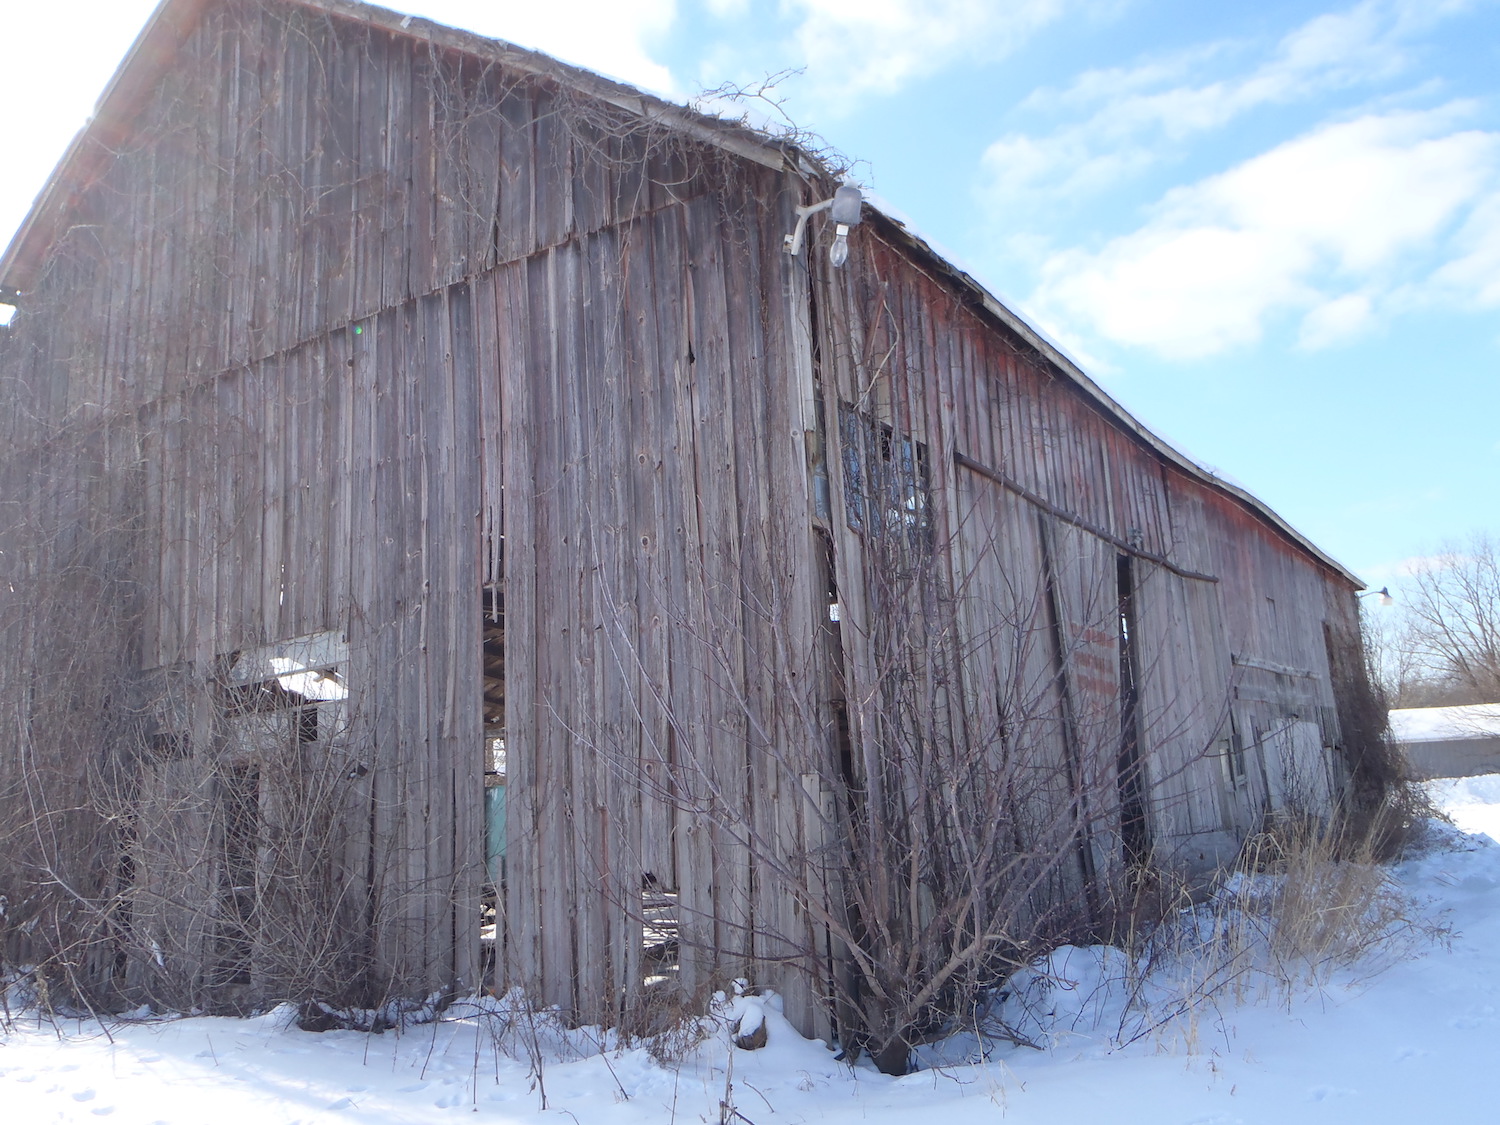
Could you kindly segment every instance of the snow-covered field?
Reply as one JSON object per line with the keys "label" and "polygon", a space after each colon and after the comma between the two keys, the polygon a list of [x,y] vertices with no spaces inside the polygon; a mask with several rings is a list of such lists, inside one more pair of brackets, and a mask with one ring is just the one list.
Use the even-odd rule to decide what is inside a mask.
{"label": "snow-covered field", "polygon": [[1427,791],[1453,822],[1464,831],[1500,841],[1500,774],[1466,778],[1438,780],[1426,784]]}
{"label": "snow-covered field", "polygon": [[[723,1032],[704,1041],[677,1066],[662,1066],[642,1049],[601,1052],[588,1032],[531,1034],[513,1023],[503,1053],[494,1050],[495,1034],[507,1021],[499,1011],[372,1036],[354,1032],[308,1033],[289,1028],[283,1012],[248,1020],[200,1018],[124,1024],[20,1019],[0,1039],[0,1123],[109,1122],[236,1125],[571,1120],[579,1125],[690,1122],[906,1121],[918,1117],[953,1125],[985,1121],[1228,1125],[1232,1123],[1485,1121],[1497,1119],[1494,1077],[1500,1053],[1500,849],[1488,837],[1449,834],[1448,845],[1402,863],[1394,874],[1430,918],[1445,918],[1454,934],[1378,975],[1348,971],[1293,1003],[1231,1003],[1227,991],[1177,1022],[1119,1048],[1120,997],[1092,986],[1108,956],[1077,950],[1058,964],[1080,987],[1053,993],[1047,1049],[992,1045],[988,1062],[942,1062],[927,1051],[928,1067],[899,1079],[839,1063],[822,1044],[801,1039],[766,1000],[736,1002],[765,1007],[770,1043],[754,1053],[732,1049]],[[1434,783],[1434,793],[1468,831],[1500,833],[1500,776]]]}

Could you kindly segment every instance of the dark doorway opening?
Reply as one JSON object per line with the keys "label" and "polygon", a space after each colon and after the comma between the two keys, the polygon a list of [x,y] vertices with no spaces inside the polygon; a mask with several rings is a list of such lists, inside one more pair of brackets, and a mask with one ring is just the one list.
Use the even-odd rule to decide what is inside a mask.
{"label": "dark doorway opening", "polygon": [[497,584],[484,588],[482,597],[483,755],[484,799],[483,803],[485,876],[481,900],[480,938],[482,979],[493,981],[503,935],[499,922],[504,893],[506,810],[505,673],[506,655],[505,603],[503,586]]}
{"label": "dark doorway opening", "polygon": [[1138,866],[1145,863],[1149,854],[1150,843],[1139,733],[1139,687],[1138,646],[1133,559],[1128,555],[1117,556],[1117,621],[1119,664],[1119,699],[1120,735],[1117,768],[1118,793],[1121,811],[1121,832],[1125,863]]}

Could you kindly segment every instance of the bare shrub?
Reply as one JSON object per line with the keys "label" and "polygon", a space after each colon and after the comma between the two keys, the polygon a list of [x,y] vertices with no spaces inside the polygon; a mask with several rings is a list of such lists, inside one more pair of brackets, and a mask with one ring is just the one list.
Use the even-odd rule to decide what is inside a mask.
{"label": "bare shrub", "polygon": [[1372,628],[1362,615],[1358,632],[1325,626],[1326,647],[1330,658],[1341,737],[1337,749],[1349,774],[1349,783],[1338,808],[1337,829],[1341,854],[1384,861],[1398,857],[1417,825],[1435,814],[1421,787],[1408,778],[1404,756],[1392,738],[1389,725],[1389,701],[1381,682],[1378,647],[1364,644]]}
{"label": "bare shrub", "polygon": [[1445,546],[1441,552],[1418,567],[1407,585],[1405,611],[1408,627],[1405,642],[1420,669],[1431,679],[1450,684],[1456,691],[1454,703],[1500,702],[1500,540],[1477,533],[1464,542]]}
{"label": "bare shrub", "polygon": [[[100,578],[75,571],[66,582],[36,582],[8,606],[6,625],[45,639],[11,675],[81,685],[71,692],[16,692],[14,749],[0,781],[8,814],[0,822],[0,963],[27,967],[38,1005],[101,1014],[147,1004],[162,1010],[242,1011],[288,1001],[315,1009],[379,1008],[393,993],[370,975],[366,947],[370,902],[353,860],[347,835],[349,784],[358,762],[339,703],[321,703],[284,688],[276,677],[241,683],[224,660],[204,674],[187,669],[138,670],[128,659],[139,626],[129,584],[98,594]],[[76,586],[85,576],[97,588],[82,599]]]}
{"label": "bare shrub", "polygon": [[[1130,800],[1144,801],[1140,764],[1122,756],[1122,729],[1136,718],[1112,691],[1082,690],[1067,679],[1077,656],[1114,656],[1120,613],[1116,554],[1085,547],[1054,565],[1075,570],[1065,596],[1044,577],[1016,578],[987,635],[964,639],[957,620],[960,599],[938,573],[942,550],[895,508],[868,523],[861,581],[870,607],[859,676],[840,674],[833,708],[799,682],[781,682],[780,714],[795,716],[797,740],[757,727],[754,706],[742,704],[759,762],[784,775],[783,789],[832,795],[804,808],[820,846],[792,854],[766,835],[743,801],[700,758],[665,760],[656,795],[745,847],[761,879],[776,881],[827,936],[819,947],[782,933],[782,964],[832,965],[823,985],[847,1057],[866,1053],[883,1072],[904,1073],[914,1048],[961,1027],[997,985],[1036,957],[1065,944],[1098,939],[1122,926],[1154,924],[1163,905],[1143,855],[1126,846]],[[723,671],[716,681],[733,683],[747,629],[699,630],[700,658]],[[770,636],[795,612],[774,588],[743,612]],[[686,913],[679,937],[683,951],[737,968]],[[989,665],[998,649],[1001,673],[984,706],[977,705],[964,668]],[[689,723],[661,689],[637,705],[664,710],[667,725],[689,738]],[[840,752],[811,768],[802,747],[833,742],[845,723],[852,732]],[[1177,734],[1139,719],[1142,739]],[[870,490],[881,497],[899,493],[900,486],[883,481]],[[631,637],[619,632],[619,652],[630,654]],[[828,633],[857,626],[834,617]]]}

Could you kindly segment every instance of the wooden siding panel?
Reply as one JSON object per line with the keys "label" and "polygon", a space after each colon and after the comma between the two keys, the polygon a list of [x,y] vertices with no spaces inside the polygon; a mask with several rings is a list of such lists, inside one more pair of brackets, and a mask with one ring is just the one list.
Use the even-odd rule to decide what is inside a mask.
{"label": "wooden siding panel", "polygon": [[[1163,848],[1184,857],[1196,839],[1210,862],[1224,849],[1219,746],[1229,701],[1229,649],[1254,660],[1318,665],[1320,571],[1301,562],[1290,565],[1297,552],[1271,535],[1252,530],[1257,521],[1234,502],[1187,481],[1031,356],[1007,354],[1000,339],[977,330],[977,318],[893,249],[873,240],[831,296],[830,349],[858,338],[861,330],[840,317],[864,324],[864,365],[835,363],[840,399],[865,403],[898,426],[908,425],[937,451],[953,450],[990,467],[1074,522],[1056,525],[1063,571],[1091,553],[1089,526],[1138,552],[1136,573],[1151,576],[1142,589],[1143,675],[1150,700],[1142,715],[1143,736]],[[989,543],[1000,531],[964,495],[941,486],[951,462],[945,455],[932,483],[942,507],[958,509],[951,581],[967,608],[965,630],[993,630],[981,607],[997,599],[990,568],[1004,566],[1009,587],[1025,584],[1011,545],[993,550]],[[1261,687],[1288,702],[1327,698],[1326,675],[1297,686]],[[969,667],[970,697],[955,714],[961,724],[969,707],[987,712],[992,695],[979,668]],[[1145,556],[1168,557],[1182,568],[1223,578],[1223,583],[1185,578],[1151,564]],[[1097,580],[1058,579],[1074,599],[1090,584],[1114,583],[1101,562]],[[985,357],[965,363],[963,341],[970,331],[985,340]],[[1107,602],[1096,599],[1090,610],[1066,613],[1107,620]],[[1254,559],[1214,552],[1216,542],[1255,552]],[[1094,726],[1102,732],[1119,723],[1105,707]],[[858,557],[858,538],[845,538],[840,551]],[[1124,549],[1095,540],[1104,560]],[[1103,668],[1110,642],[1089,658]],[[1220,592],[1230,595],[1224,615],[1216,609]]]}
{"label": "wooden siding panel", "polygon": [[543,801],[549,796],[541,771],[546,764],[537,750],[541,716],[537,681],[539,628],[537,594],[542,559],[535,508],[539,486],[532,444],[538,437],[531,395],[533,380],[528,265],[523,262],[497,270],[495,287],[501,387],[501,416],[506,423],[502,475],[506,494],[501,510],[505,540],[506,658],[506,736],[508,753],[506,890],[504,906],[505,976],[508,982],[530,984],[542,980],[543,944],[541,931],[543,884],[541,870]]}

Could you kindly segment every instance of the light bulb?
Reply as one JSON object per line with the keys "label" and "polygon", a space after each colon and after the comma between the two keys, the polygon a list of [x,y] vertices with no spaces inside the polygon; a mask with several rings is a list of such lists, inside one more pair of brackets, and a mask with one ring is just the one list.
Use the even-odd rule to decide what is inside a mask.
{"label": "light bulb", "polygon": [[847,238],[849,229],[848,225],[840,223],[836,228],[835,238],[831,247],[829,255],[831,264],[835,267],[841,267],[846,261],[848,257],[848,242]]}

